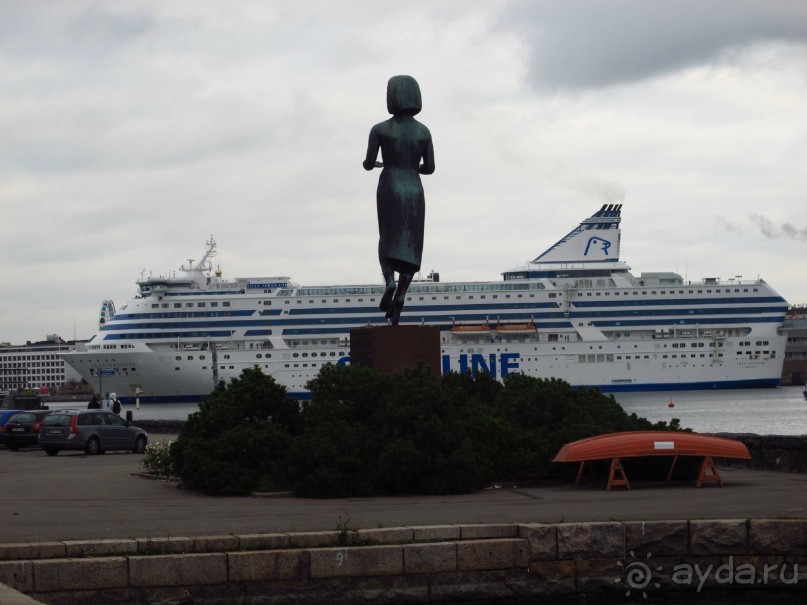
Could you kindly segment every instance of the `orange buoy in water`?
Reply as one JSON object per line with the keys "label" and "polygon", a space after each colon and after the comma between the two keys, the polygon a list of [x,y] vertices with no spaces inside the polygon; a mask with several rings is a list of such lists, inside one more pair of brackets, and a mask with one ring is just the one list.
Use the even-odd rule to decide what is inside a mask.
{"label": "orange buoy in water", "polygon": [[672,400],[668,403],[668,408],[674,408],[675,406],[675,405]]}

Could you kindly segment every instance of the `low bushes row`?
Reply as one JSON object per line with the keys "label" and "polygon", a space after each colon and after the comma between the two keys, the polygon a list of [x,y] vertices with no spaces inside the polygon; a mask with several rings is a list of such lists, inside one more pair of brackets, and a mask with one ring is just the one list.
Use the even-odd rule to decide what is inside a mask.
{"label": "low bushes row", "polygon": [[511,374],[501,383],[486,375],[448,374],[438,384],[425,367],[389,376],[365,367],[326,365],[308,385],[312,398],[301,403],[288,398],[285,389],[257,368],[248,370],[228,384],[221,383],[187,420],[177,440],[170,447],[170,469],[185,485],[214,494],[239,494],[288,488],[303,497],[334,497],[409,494],[466,493],[495,481],[534,482],[563,476],[575,470],[550,462],[563,443],[614,431],[677,428],[626,414],[613,397],[603,395],[597,389],[573,388],[566,382]]}

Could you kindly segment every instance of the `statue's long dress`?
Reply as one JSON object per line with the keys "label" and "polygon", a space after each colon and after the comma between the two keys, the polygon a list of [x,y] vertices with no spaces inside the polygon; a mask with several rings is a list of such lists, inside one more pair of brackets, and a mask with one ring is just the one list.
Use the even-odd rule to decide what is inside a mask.
{"label": "statue's long dress", "polygon": [[[374,126],[371,130],[365,167],[374,165],[380,146],[384,167],[379,178],[377,193],[377,208],[379,231],[378,255],[383,272],[395,271],[404,274],[413,275],[420,269],[424,238],[425,198],[419,173],[430,174],[435,170],[431,136],[427,128],[410,116],[394,116],[388,120]],[[419,169],[421,158],[424,165]]]}

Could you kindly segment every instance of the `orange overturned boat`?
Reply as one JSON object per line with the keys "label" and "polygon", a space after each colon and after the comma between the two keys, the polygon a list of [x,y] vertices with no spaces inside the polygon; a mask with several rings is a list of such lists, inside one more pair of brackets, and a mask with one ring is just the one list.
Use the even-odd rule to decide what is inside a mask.
{"label": "orange overturned boat", "polygon": [[563,446],[552,462],[581,462],[575,483],[579,485],[583,472],[585,463],[589,461],[612,459],[607,489],[618,486],[631,487],[620,460],[626,458],[656,456],[673,456],[673,461],[667,476],[667,482],[671,479],[676,464],[680,456],[704,457],[695,487],[701,487],[704,482],[713,482],[722,487],[723,483],[712,458],[752,459],[748,449],[742,442],[726,438],[687,432],[661,431],[631,431],[600,435],[572,442]]}

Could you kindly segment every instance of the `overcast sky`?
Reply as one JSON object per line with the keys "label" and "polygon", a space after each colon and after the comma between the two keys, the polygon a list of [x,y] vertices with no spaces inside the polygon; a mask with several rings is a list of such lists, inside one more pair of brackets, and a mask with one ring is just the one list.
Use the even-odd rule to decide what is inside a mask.
{"label": "overcast sky", "polygon": [[302,285],[382,283],[376,255],[375,172],[361,169],[371,125],[386,119],[385,88],[390,76],[409,73],[419,81],[424,101],[419,119],[432,130],[437,170],[424,179],[427,208],[423,271],[439,270],[443,281],[501,279],[501,273],[534,258],[606,202],[623,202],[622,257],[635,272],[677,271],[692,281],[707,277],[765,279],[791,303],[807,303],[807,3],[775,0],[443,1],[128,1],[0,0],[0,239],[1,243],[0,340],[18,344],[56,332],[66,339],[91,337],[102,300],[111,297],[119,307],[134,294],[140,273],[163,274],[200,255],[211,233],[218,242],[225,277],[286,275]]}

